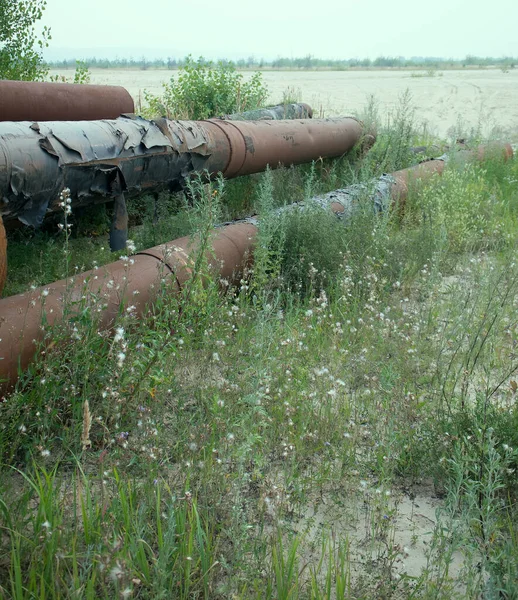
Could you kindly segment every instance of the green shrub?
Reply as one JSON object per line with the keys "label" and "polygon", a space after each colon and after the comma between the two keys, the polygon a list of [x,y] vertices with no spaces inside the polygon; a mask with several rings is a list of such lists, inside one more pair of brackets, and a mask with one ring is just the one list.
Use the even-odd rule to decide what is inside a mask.
{"label": "green shrub", "polygon": [[204,119],[219,115],[250,110],[262,106],[265,102],[268,95],[268,90],[262,79],[262,74],[258,72],[253,74],[249,81],[244,81],[243,74],[237,72],[233,65],[220,62],[216,65],[201,58],[195,61],[189,56],[185,65],[179,72],[177,77],[172,77],[169,83],[164,84],[164,92],[161,98],[152,95],[146,92],[145,96],[149,106],[146,112],[150,116],[166,116],[170,118],[195,119]]}
{"label": "green shrub", "polygon": [[86,61],[76,60],[76,69],[73,78],[68,78],[62,75],[58,75],[50,76],[49,80],[52,82],[73,83],[76,84],[89,84],[91,81],[91,74],[88,67]]}

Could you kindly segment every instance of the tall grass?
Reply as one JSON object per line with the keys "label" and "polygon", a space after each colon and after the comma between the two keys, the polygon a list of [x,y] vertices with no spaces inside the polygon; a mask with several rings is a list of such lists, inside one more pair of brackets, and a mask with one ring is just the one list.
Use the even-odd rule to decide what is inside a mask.
{"label": "tall grass", "polygon": [[[0,487],[0,596],[7,598],[327,598],[514,598],[517,592],[516,479],[518,436],[516,357],[517,268],[515,261],[518,163],[492,161],[468,168],[452,165],[441,181],[413,190],[403,213],[375,214],[366,200],[345,224],[308,202],[305,210],[274,212],[278,206],[409,164],[405,145],[419,138],[404,102],[393,126],[382,129],[380,141],[359,168],[347,159],[266,173],[241,182],[192,183],[193,208],[181,215],[193,238],[192,277],[180,298],[163,285],[152,313],[137,322],[131,310],[122,312],[112,335],[97,329],[95,306],[102,299],[86,297],[80,319],[47,330],[55,343],[44,352],[0,405],[0,449],[4,462]],[[213,225],[232,211],[244,210],[237,197],[245,187],[261,221],[253,269],[236,283],[224,282],[209,268],[206,254]],[[148,244],[153,233],[154,207],[131,236]],[[68,240],[59,261],[74,270],[74,238]],[[170,217],[152,243],[177,230],[178,216]],[[413,534],[408,542],[402,522],[411,524]],[[440,508],[424,516],[424,502]]]}

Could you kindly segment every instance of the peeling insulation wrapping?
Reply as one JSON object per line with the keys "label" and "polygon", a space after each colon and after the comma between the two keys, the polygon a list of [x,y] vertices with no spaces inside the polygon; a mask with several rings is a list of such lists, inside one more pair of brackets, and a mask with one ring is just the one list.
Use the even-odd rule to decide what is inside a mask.
{"label": "peeling insulation wrapping", "polygon": [[37,227],[41,224],[47,212],[59,210],[59,193],[69,187],[72,206],[111,200],[122,194],[135,194],[178,190],[192,171],[222,172],[226,178],[259,172],[270,166],[298,164],[324,157],[340,156],[352,148],[362,136],[362,124],[353,118],[313,120],[251,121],[234,122],[215,119],[203,122],[166,120],[148,121],[139,117],[123,117],[113,120],[66,122],[0,122],[0,214],[6,219],[17,218],[25,224]]}
{"label": "peeling insulation wrapping", "polygon": [[296,119],[305,119],[312,118],[313,114],[313,109],[307,103],[293,103],[289,104],[282,104],[270,107],[256,109],[240,113],[236,113],[222,116],[220,119],[225,120],[239,121],[246,120],[273,120]]}
{"label": "peeling insulation wrapping", "polygon": [[[189,256],[193,249],[192,240],[185,237],[139,252],[130,263],[121,260],[92,271],[21,294],[0,300],[0,389],[6,389],[15,383],[20,371],[25,369],[34,357],[38,342],[42,341],[45,334],[41,326],[43,317],[49,324],[58,322],[67,316],[74,317],[74,311],[83,311],[85,298],[102,299],[103,310],[98,314],[101,329],[112,327],[123,302],[134,304],[136,315],[141,316],[154,302],[159,280],[169,281],[171,294],[180,294],[191,274]],[[404,203],[410,185],[418,180],[425,181],[443,172],[445,159],[425,161],[414,167],[382,176],[369,182],[357,184],[316,197],[310,201],[330,210],[345,220],[363,203],[377,212],[385,212],[397,201]],[[252,261],[259,224],[256,217],[218,227],[211,238],[212,249],[206,258],[221,278],[235,281]],[[301,209],[308,203],[301,202],[281,208],[279,212]],[[505,157],[512,157],[512,149],[507,145],[503,147]],[[485,154],[478,152],[470,155],[477,158]]]}
{"label": "peeling insulation wrapping", "polygon": [[140,118],[121,118],[112,121],[55,122],[49,123],[0,123],[0,214],[17,216],[23,223],[37,227],[41,224],[47,211],[58,210],[59,193],[65,188],[70,188],[73,204],[78,205],[86,203],[95,197],[110,199],[123,192],[158,191],[162,189],[178,189],[180,179],[195,168],[203,167],[207,151],[207,141],[200,131],[194,131],[175,123],[174,141],[162,133],[158,125]]}

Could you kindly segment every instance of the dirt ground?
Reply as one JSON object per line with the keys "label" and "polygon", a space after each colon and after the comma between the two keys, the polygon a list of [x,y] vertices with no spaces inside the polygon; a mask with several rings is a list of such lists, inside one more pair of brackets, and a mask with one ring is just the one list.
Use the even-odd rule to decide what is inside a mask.
{"label": "dirt ground", "polygon": [[[316,115],[333,116],[360,113],[371,94],[377,99],[382,116],[387,117],[398,104],[399,97],[408,89],[411,93],[417,119],[428,127],[431,133],[444,137],[456,135],[458,131],[468,133],[470,128],[480,125],[483,135],[490,135],[494,128],[501,129],[494,134],[499,137],[505,136],[512,141],[518,141],[518,68],[505,73],[498,69],[479,70],[454,70],[438,71],[432,76],[423,70],[407,71],[264,71],[264,79],[269,88],[271,102],[282,100],[282,93],[288,89],[302,100],[311,104],[315,110]],[[169,80],[174,71],[160,70],[110,70],[98,69],[92,71],[91,83],[122,85],[126,87],[138,102],[139,97],[144,101],[143,90],[160,95],[162,83]],[[72,71],[53,70],[51,74],[71,75]]]}

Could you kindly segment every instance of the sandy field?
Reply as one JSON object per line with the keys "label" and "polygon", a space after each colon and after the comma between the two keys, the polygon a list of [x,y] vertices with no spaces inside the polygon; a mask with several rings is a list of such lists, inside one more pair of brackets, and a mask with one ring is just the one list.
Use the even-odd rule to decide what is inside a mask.
{"label": "sandy field", "polygon": [[[448,70],[436,73],[432,78],[423,71],[264,71],[264,80],[270,91],[270,99],[273,104],[282,99],[283,92],[289,89],[300,99],[311,104],[315,111],[315,115],[334,116],[361,113],[371,95],[377,99],[382,117],[388,118],[398,104],[398,99],[406,90],[410,92],[418,121],[426,125],[432,133],[446,138],[459,132],[468,133],[470,128],[480,125],[483,135],[489,135],[494,128],[502,130],[495,135],[504,135],[518,141],[518,68],[505,74],[499,69],[481,70]],[[143,98],[144,89],[159,96],[163,82],[168,81],[175,72],[164,70],[99,70],[92,70],[91,83],[121,85],[127,88],[137,101]],[[55,71],[51,74],[71,75],[71,71]]]}

